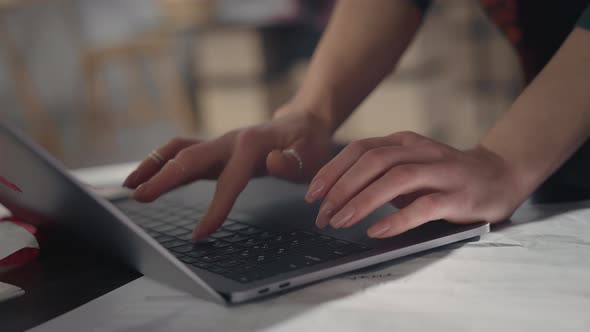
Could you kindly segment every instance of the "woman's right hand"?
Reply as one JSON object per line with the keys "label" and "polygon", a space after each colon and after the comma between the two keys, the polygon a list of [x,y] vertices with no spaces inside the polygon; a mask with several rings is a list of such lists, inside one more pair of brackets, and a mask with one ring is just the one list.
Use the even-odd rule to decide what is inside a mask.
{"label": "woman's right hand", "polygon": [[[165,160],[162,164],[151,158],[146,158],[135,171],[130,174],[123,185],[135,190],[134,199],[143,202],[150,202],[176,187],[201,179],[217,179],[217,187],[212,201],[206,214],[199,223],[193,234],[194,239],[204,238],[214,232],[225,220],[238,196],[252,177],[270,175],[296,182],[302,182],[310,180],[329,158],[331,142],[331,131],[325,123],[312,113],[292,111],[289,106],[285,106],[276,114],[283,114],[264,124],[232,131],[214,140],[202,141],[191,139],[175,138],[155,151]],[[294,156],[292,150],[301,160],[302,166],[301,170],[298,158]]]}

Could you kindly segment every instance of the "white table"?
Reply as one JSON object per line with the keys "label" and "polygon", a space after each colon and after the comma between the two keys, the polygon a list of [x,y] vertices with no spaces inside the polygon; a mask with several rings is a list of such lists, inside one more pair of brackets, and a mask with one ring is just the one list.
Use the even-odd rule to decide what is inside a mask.
{"label": "white table", "polygon": [[[590,201],[548,206],[525,205],[518,210],[511,223],[497,227],[478,242],[450,246],[408,259],[398,260],[380,268],[340,277],[277,297],[236,307],[223,307],[196,299],[143,277],[75,310],[38,327],[34,331],[190,331],[249,331],[253,330],[276,331],[406,331],[410,330],[451,331],[590,331]],[[133,164],[75,172],[83,181],[101,184],[120,183]]]}

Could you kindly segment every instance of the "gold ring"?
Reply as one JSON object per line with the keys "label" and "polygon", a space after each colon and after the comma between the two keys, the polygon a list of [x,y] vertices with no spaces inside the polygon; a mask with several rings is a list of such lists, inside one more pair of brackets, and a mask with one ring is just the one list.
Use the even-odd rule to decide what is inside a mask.
{"label": "gold ring", "polygon": [[148,157],[154,161],[159,165],[161,165],[165,164],[166,160],[165,159],[160,153],[155,150],[151,152],[150,152],[148,156]]}

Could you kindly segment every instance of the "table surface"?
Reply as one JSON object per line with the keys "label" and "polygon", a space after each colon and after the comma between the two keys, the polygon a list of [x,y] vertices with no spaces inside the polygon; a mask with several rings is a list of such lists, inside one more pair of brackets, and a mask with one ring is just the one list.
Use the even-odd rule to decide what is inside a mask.
{"label": "table surface", "polygon": [[[378,331],[435,329],[441,331],[503,330],[520,331],[590,331],[590,201],[550,205],[523,205],[509,222],[493,227],[492,232],[478,241],[452,245],[325,281],[293,292],[240,306],[225,307],[202,301],[144,277],[136,279],[133,273],[115,273],[122,283],[135,280],[34,329],[40,331],[90,330],[95,331],[132,331],[139,330],[162,331],[191,330],[208,331],[300,331],[306,328],[351,331],[365,330]],[[76,172],[85,182],[102,185],[119,182],[134,164],[127,164]],[[103,294],[110,289],[102,285]],[[117,282],[110,282],[111,289]]]}

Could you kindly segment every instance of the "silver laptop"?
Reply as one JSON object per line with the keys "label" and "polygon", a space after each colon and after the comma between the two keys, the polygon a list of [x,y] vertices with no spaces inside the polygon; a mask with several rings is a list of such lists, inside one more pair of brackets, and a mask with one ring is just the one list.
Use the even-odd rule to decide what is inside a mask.
{"label": "silver laptop", "polygon": [[344,273],[455,242],[477,237],[489,231],[488,223],[456,225],[443,221],[434,221],[398,236],[388,239],[377,240],[366,237],[366,229],[374,221],[395,210],[386,205],[355,227],[345,230],[317,229],[314,224],[318,206],[303,202],[305,187],[269,178],[253,180],[241,195],[232,212],[221,228],[209,238],[195,243],[189,237],[200,216],[204,215],[215,186],[214,181],[202,181],[179,189],[150,204],[140,204],[128,198],[110,201],[100,197],[70,176],[63,166],[21,133],[0,122],[0,203],[19,217],[41,228],[49,235],[73,237],[89,247],[124,263],[150,277],[200,298],[219,303],[239,303],[292,289]]}

